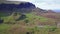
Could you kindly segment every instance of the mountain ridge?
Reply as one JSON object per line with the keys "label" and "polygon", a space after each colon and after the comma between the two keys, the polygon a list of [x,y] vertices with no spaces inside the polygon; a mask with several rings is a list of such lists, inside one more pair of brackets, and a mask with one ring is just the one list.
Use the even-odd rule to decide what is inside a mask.
{"label": "mountain ridge", "polygon": [[27,13],[32,12],[45,13],[50,12],[52,13],[55,12],[51,10],[49,11],[50,10],[45,10],[37,7],[33,4],[29,2],[18,2],[17,4],[17,0],[15,3],[15,1],[13,2],[9,1],[11,2],[5,2],[0,4],[0,12],[4,12],[9,13],[16,12]]}

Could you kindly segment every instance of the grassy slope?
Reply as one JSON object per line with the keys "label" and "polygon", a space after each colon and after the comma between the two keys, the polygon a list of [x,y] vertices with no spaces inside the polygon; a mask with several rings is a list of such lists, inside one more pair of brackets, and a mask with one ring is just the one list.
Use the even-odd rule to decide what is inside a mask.
{"label": "grassy slope", "polygon": [[26,16],[29,18],[26,18],[32,21],[35,19],[35,20],[39,19],[39,21],[44,22],[48,20],[48,19],[41,16],[37,16],[33,14],[27,14]]}
{"label": "grassy slope", "polygon": [[7,30],[12,26],[8,24],[0,24],[0,34],[7,34]]}
{"label": "grassy slope", "polygon": [[[34,31],[34,34],[49,34],[47,33],[52,34],[60,34],[60,29],[56,29],[53,33],[53,31],[50,32],[48,26],[47,28],[45,27],[46,28],[41,28],[34,26],[33,27],[31,26],[32,27],[26,26],[22,26],[18,24],[11,26],[12,25],[3,24],[1,25],[0,26],[0,34],[24,34],[28,31],[30,31],[28,32]],[[25,33],[23,33],[23,32],[24,32]]]}
{"label": "grassy slope", "polygon": [[[60,33],[60,29],[56,29],[56,31],[54,32],[49,32],[49,27],[45,28],[38,28],[40,27],[36,28],[34,27],[36,26],[30,26],[30,27],[28,26],[24,26],[20,24],[13,25],[13,28],[12,25],[6,24],[0,24],[0,34],[24,34],[28,31],[31,32],[33,30],[34,30],[34,34],[49,34],[47,33],[52,34],[60,34],[59,31]],[[31,14],[26,14],[27,18],[25,19],[23,20],[27,20],[26,19],[29,20],[29,23],[33,23],[33,22],[37,24],[37,23],[49,21],[51,20],[53,22],[50,23],[55,22],[53,21],[52,20],[53,19],[46,18],[41,16],[37,16],[33,14],[29,13]],[[8,20],[10,20],[7,18],[10,18],[11,21],[15,21],[14,20],[12,16],[7,17],[3,18],[3,19],[7,21]],[[3,15],[2,14],[2,16],[3,16]],[[38,29],[38,30],[37,31],[37,29]],[[24,32],[25,33],[23,33],[23,32]]]}

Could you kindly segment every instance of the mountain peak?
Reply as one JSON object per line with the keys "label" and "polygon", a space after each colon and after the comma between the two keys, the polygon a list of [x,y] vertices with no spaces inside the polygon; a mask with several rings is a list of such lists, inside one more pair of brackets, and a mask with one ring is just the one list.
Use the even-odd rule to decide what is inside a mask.
{"label": "mountain peak", "polygon": [[47,10],[49,14],[50,13],[56,13],[52,10]]}
{"label": "mountain peak", "polygon": [[20,4],[16,4],[17,2],[3,2],[5,3],[1,3],[0,6],[0,10],[5,10],[3,9],[8,10],[18,8],[16,9],[27,8],[29,9],[30,8],[35,8],[35,5],[29,2],[18,2]]}

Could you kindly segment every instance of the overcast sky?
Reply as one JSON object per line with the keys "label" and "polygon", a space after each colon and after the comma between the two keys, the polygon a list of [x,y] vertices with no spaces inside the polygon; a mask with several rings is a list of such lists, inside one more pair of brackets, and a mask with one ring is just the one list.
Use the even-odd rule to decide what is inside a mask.
{"label": "overcast sky", "polygon": [[10,1],[23,1],[30,2],[34,4],[38,7],[44,9],[60,9],[60,0],[7,0]]}

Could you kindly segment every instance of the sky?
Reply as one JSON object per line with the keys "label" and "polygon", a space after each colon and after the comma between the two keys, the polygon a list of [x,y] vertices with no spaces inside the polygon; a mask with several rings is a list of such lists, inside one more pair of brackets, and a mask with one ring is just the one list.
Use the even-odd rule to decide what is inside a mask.
{"label": "sky", "polygon": [[50,10],[60,9],[60,0],[5,0],[8,1],[23,1],[30,2],[36,5],[36,7],[38,7],[44,9],[52,9]]}

